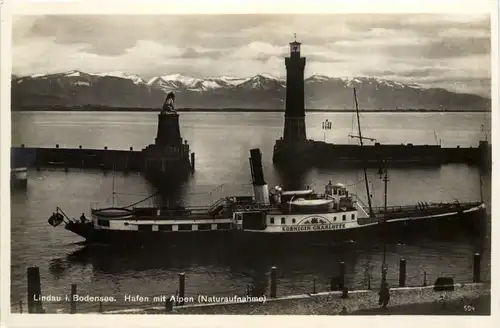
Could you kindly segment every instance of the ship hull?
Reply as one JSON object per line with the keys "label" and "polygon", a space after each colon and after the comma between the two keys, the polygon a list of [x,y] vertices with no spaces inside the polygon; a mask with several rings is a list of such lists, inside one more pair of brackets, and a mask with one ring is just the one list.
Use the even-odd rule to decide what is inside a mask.
{"label": "ship hull", "polygon": [[354,242],[358,243],[371,242],[375,240],[400,241],[421,236],[441,239],[455,236],[460,233],[464,233],[474,236],[483,236],[487,231],[486,213],[483,207],[468,213],[444,215],[422,219],[409,218],[397,221],[368,225],[350,229],[320,231],[271,233],[254,231],[236,231],[236,238],[240,245],[247,245],[254,248],[285,247],[325,246],[335,245],[347,242]]}
{"label": "ship hull", "polygon": [[137,247],[175,245],[187,245],[191,247],[210,247],[216,244],[225,244],[253,249],[275,247],[283,247],[287,248],[326,245],[333,245],[347,241],[362,242],[377,239],[397,239],[420,236],[444,238],[453,235],[460,231],[479,236],[485,232],[487,223],[484,207],[479,207],[458,215],[451,213],[422,219],[409,218],[396,221],[362,226],[350,229],[300,232],[271,232],[242,230],[176,231],[131,231],[104,229],[95,229],[91,223],[82,224],[78,223],[67,224],[66,229],[83,237],[87,243],[101,243],[124,247]]}
{"label": "ship hull", "polygon": [[199,245],[205,247],[215,243],[230,241],[233,232],[229,230],[205,231],[187,231],[183,232],[175,231],[131,231],[104,229],[94,229],[92,224],[88,223],[84,228],[82,224],[70,224],[66,225],[66,229],[84,238],[86,243],[107,244],[122,247],[164,246],[167,245],[190,245],[195,246]]}

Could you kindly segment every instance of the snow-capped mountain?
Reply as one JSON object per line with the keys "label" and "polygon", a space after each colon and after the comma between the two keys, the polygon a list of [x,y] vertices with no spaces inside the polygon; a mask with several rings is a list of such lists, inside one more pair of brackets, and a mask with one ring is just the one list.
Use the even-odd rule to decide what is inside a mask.
{"label": "snow-capped mountain", "polygon": [[94,74],[96,75],[104,77],[114,77],[119,78],[132,80],[135,84],[144,84],[146,83],[142,78],[137,75],[133,74],[127,74],[122,72],[116,71],[115,72],[101,73]]}
{"label": "snow-capped mountain", "polygon": [[[147,80],[137,75],[119,72],[99,73],[89,73],[75,70],[66,72],[51,74],[38,74],[22,77],[12,76],[12,107],[63,105],[67,106],[84,105],[95,105],[119,107],[160,107],[167,92],[175,91],[177,107],[206,108],[249,108],[278,109],[283,108],[286,91],[286,83],[285,78],[263,73],[250,77],[234,77],[226,76],[202,78],[175,74],[160,75]],[[323,109],[331,108],[338,109],[352,109],[352,87],[356,87],[361,108],[370,109],[418,108],[433,109],[482,109],[491,107],[491,100],[473,94],[459,94],[438,88],[429,89],[415,84],[409,84],[372,77],[331,77],[323,75],[313,75],[305,79],[306,108]]]}

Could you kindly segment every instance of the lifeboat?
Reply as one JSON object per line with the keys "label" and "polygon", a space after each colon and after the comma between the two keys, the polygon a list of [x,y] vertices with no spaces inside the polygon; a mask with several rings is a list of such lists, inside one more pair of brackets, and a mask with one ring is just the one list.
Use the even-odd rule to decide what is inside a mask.
{"label": "lifeboat", "polygon": [[284,197],[300,196],[304,196],[309,195],[313,193],[313,190],[309,189],[305,190],[297,190],[285,191],[281,192],[281,196]]}
{"label": "lifeboat", "polygon": [[311,207],[325,206],[330,204],[333,203],[333,199],[307,199],[299,198],[288,202],[288,204],[295,206],[306,207]]}

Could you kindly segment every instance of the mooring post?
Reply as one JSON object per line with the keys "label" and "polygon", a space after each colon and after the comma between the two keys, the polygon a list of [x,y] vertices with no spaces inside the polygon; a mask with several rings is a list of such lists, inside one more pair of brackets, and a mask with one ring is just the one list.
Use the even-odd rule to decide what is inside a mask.
{"label": "mooring post", "polygon": [[20,312],[22,315],[23,312],[22,301],[19,301],[19,306]]}
{"label": "mooring post", "polygon": [[40,298],[41,294],[40,272],[38,267],[27,267],[27,286],[28,308],[28,313],[42,313],[42,302]]}
{"label": "mooring post", "polygon": [[194,152],[190,154],[191,158],[191,171],[194,172],[195,170],[195,154]]}
{"label": "mooring post", "polygon": [[427,286],[427,280],[426,282],[427,276],[426,278],[426,273],[424,270],[424,278],[423,285],[424,287]]}
{"label": "mooring post", "polygon": [[103,313],[103,307],[101,299],[99,302],[99,313]]}
{"label": "mooring post", "polygon": [[179,273],[179,300],[178,305],[180,306],[184,305],[185,289],[185,273]]}
{"label": "mooring post", "polygon": [[277,277],[276,268],[277,267],[273,266],[271,268],[271,286],[270,297],[272,298],[276,298],[277,294]]}
{"label": "mooring post", "polygon": [[406,277],[406,263],[405,259],[400,259],[399,268],[399,287],[405,287]]}
{"label": "mooring post", "polygon": [[313,294],[316,294],[316,279],[313,279]]}
{"label": "mooring post", "polygon": [[479,253],[475,253],[474,255],[473,270],[473,282],[475,283],[479,283],[480,281],[480,264],[481,258]]}
{"label": "mooring post", "polygon": [[340,267],[339,286],[339,289],[342,290],[344,289],[345,283],[345,262],[342,261],[339,263]]}
{"label": "mooring post", "polygon": [[165,305],[165,312],[167,312],[167,313],[172,311],[173,309],[173,302],[170,298],[166,298]]}
{"label": "mooring post", "polygon": [[77,285],[75,284],[71,284],[71,288],[70,311],[71,314],[75,314],[77,312],[76,301],[75,296],[76,298],[77,290]]}
{"label": "mooring post", "polygon": [[345,285],[342,289],[342,293],[341,298],[348,298],[348,287],[346,286]]}

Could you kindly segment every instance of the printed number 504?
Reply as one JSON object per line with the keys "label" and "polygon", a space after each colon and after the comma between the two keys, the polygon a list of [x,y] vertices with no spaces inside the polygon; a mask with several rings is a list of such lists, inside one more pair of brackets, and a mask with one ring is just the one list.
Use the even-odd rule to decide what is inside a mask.
{"label": "printed number 504", "polygon": [[465,312],[473,312],[475,311],[475,307],[472,305],[464,305],[463,308]]}

